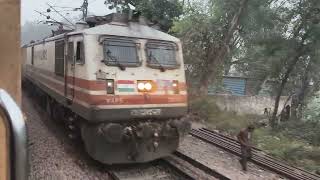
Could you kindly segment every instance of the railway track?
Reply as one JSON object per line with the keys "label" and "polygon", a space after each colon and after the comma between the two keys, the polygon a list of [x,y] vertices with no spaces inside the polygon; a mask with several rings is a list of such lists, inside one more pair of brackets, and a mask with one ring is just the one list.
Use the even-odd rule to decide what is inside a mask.
{"label": "railway track", "polygon": [[130,165],[121,167],[111,167],[110,169],[106,170],[110,176],[112,180],[141,180],[139,179],[148,180],[163,180],[161,179],[168,180],[194,180],[194,178],[182,170],[169,160],[161,159],[151,163],[134,165]]}
{"label": "railway track", "polygon": [[[217,179],[226,180],[230,180],[229,178],[222,174],[209,167],[198,161],[186,155],[179,151],[175,151],[173,155],[178,158],[179,158],[188,163],[194,167],[204,172],[205,174]],[[199,179],[197,178],[196,178],[194,179]]]}
{"label": "railway track", "polygon": [[175,151],[172,156],[155,161],[151,163],[134,166],[128,165],[130,166],[120,168],[116,168],[112,167],[113,168],[107,170],[110,176],[114,180],[135,180],[142,179],[146,180],[150,179],[151,180],[159,179],[188,180],[208,179],[231,180],[225,176],[210,168],[196,160],[178,151]]}
{"label": "railway track", "polygon": [[[289,179],[296,180],[319,180],[320,176],[296,167],[294,167],[282,162],[279,160],[268,155],[261,150],[256,148],[252,148],[252,156],[251,161],[256,164]],[[241,153],[240,146],[239,142],[234,139],[212,131],[204,128],[200,129],[193,129],[190,133],[191,135],[204,141],[208,143],[212,144],[229,152],[240,157]]]}

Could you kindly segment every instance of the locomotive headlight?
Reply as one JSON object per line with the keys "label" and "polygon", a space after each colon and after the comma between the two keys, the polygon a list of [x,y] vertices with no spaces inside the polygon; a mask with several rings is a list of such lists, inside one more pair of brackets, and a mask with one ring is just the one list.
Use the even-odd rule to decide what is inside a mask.
{"label": "locomotive headlight", "polygon": [[144,91],[145,89],[145,83],[141,82],[139,83],[138,84],[138,88],[140,91]]}
{"label": "locomotive headlight", "polygon": [[144,88],[148,91],[152,90],[152,84],[148,82],[144,84]]}
{"label": "locomotive headlight", "polygon": [[155,91],[155,89],[156,85],[152,82],[154,81],[148,80],[139,80],[137,83],[137,87],[140,93],[141,92],[148,92]]}
{"label": "locomotive headlight", "polygon": [[113,87],[113,83],[112,82],[108,82],[107,85],[109,87]]}

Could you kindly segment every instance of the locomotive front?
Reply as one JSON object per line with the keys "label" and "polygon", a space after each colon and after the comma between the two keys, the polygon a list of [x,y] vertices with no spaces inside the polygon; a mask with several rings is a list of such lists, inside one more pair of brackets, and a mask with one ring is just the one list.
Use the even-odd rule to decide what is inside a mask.
{"label": "locomotive front", "polygon": [[[95,79],[96,83],[91,85],[92,90],[86,101],[90,106],[90,110],[81,111],[87,116],[88,121],[81,127],[81,132],[87,151],[94,159],[107,164],[146,162],[169,155],[178,148],[179,143],[190,130],[190,122],[187,116],[187,94],[182,49],[179,39],[146,26],[132,24],[128,27],[107,25],[89,30],[84,37],[84,43],[87,73],[90,79]],[[118,32],[110,37],[110,33],[99,32],[113,28],[112,33]]]}

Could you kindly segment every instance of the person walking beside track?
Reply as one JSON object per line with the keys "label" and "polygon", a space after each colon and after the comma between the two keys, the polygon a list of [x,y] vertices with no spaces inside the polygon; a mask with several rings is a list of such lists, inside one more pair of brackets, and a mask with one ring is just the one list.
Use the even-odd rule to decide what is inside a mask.
{"label": "person walking beside track", "polygon": [[240,144],[241,150],[241,158],[239,161],[241,165],[243,170],[246,171],[247,171],[247,162],[251,157],[251,147],[252,149],[251,140],[252,134],[255,128],[253,125],[249,125],[247,128],[243,129],[238,133],[237,138]]}

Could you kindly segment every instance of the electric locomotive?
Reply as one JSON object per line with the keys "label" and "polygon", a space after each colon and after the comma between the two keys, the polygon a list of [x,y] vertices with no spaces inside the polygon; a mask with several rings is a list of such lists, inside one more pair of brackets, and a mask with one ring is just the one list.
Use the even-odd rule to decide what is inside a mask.
{"label": "electric locomotive", "polygon": [[48,113],[52,115],[54,119],[64,119],[70,128],[78,128],[88,154],[94,159],[106,164],[114,164],[148,162],[169,155],[178,148],[180,142],[190,129],[190,124],[187,114],[187,91],[181,42],[177,38],[148,26],[140,21],[129,21],[128,16],[121,14],[113,14],[108,16],[91,18],[84,22],[76,23],[77,28],[71,32],[66,32],[26,45],[26,58],[24,64],[23,74],[24,82],[33,88],[45,102]]}

